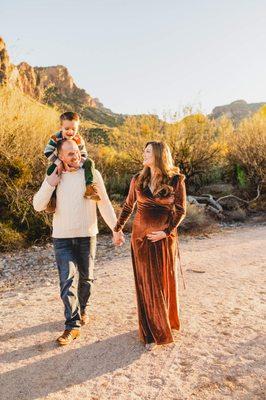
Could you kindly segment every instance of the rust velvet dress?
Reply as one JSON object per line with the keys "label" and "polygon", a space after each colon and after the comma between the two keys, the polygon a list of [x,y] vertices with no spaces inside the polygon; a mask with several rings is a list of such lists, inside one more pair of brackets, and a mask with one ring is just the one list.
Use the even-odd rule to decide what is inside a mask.
{"label": "rust velvet dress", "polygon": [[[122,229],[137,203],[137,209],[133,224],[131,240],[131,250],[137,298],[139,325],[139,333],[141,340],[145,343],[167,344],[173,342],[172,329],[180,330],[178,293],[176,264],[177,250],[177,227],[186,214],[186,201],[185,176],[180,174],[173,177],[170,183],[173,189],[172,193],[166,197],[154,196],[149,187],[142,189],[137,186],[138,174],[132,178],[128,195],[124,204],[115,229],[117,231]],[[156,242],[151,242],[146,235],[154,231],[162,231],[166,231],[167,237]]]}

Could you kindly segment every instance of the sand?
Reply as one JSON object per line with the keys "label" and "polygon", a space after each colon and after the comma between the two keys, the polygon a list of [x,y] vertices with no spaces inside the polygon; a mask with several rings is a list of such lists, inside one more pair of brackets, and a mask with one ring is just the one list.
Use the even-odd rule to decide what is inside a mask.
{"label": "sand", "polygon": [[[185,291],[179,274],[179,294],[182,329],[175,336],[175,344],[159,347],[148,353],[138,339],[134,284],[128,243],[121,249],[115,250],[109,245],[109,255],[99,259],[95,273],[96,279],[90,307],[90,322],[82,330],[80,339],[65,347],[58,347],[54,341],[63,329],[63,308],[59,295],[57,274],[55,269],[50,273],[53,283],[46,286],[42,279],[36,284],[20,286],[19,273],[12,289],[3,292],[1,297],[0,370],[0,400],[62,399],[81,400],[130,399],[134,400],[163,399],[201,400],[238,399],[254,400],[266,398],[262,383],[265,378],[265,360],[263,352],[265,326],[263,322],[263,300],[266,294],[263,269],[266,263],[266,225],[226,229],[209,237],[183,238],[180,242],[181,253],[187,286]],[[36,269],[32,273],[35,278],[42,273]],[[32,280],[29,271],[28,280]]]}

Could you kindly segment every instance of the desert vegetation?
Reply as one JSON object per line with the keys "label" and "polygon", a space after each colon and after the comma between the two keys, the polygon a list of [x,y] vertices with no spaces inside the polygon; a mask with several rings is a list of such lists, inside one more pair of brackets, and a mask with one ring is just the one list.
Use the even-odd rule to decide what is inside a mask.
{"label": "desert vegetation", "polygon": [[[188,193],[199,195],[207,187],[220,185],[219,195],[228,194],[223,188],[231,184],[235,194],[241,195],[246,201],[256,196],[258,186],[262,187],[265,176],[266,130],[266,110],[262,107],[257,113],[234,126],[229,119],[224,118],[213,120],[202,114],[198,113],[187,115],[179,120],[171,123],[164,121],[153,115],[130,116],[125,119],[124,123],[113,128],[93,123],[87,120],[82,121],[81,132],[86,140],[88,150],[105,179],[106,185],[117,212],[127,192],[131,176],[141,169],[143,148],[146,142],[152,140],[162,140],[167,142],[171,149],[175,163],[187,177]],[[42,152],[49,136],[59,128],[59,110],[53,106],[42,104],[17,90],[4,87],[0,91],[0,216],[1,237],[0,242],[0,250],[5,251],[45,240],[50,234],[51,217],[44,213],[35,213],[32,206],[32,196],[39,186],[44,177],[47,162]],[[199,225],[210,224],[200,209],[197,213],[195,206],[189,206],[188,211],[188,220],[183,229],[187,230]],[[252,207],[263,208],[263,196],[259,196],[258,200]]]}

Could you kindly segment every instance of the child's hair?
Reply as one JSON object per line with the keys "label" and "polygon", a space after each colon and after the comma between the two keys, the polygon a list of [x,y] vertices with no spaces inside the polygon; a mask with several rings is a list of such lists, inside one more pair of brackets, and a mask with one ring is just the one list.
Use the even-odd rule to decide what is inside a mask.
{"label": "child's hair", "polygon": [[74,121],[79,121],[80,119],[79,115],[75,112],[64,112],[64,113],[60,115],[60,120],[61,122],[65,120],[71,121],[76,120]]}

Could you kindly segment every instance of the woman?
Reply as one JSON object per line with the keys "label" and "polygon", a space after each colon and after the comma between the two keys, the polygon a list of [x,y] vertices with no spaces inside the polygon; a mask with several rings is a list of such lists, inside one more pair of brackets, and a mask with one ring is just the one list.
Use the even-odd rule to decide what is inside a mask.
{"label": "woman", "polygon": [[169,147],[162,142],[149,142],[145,145],[143,167],[141,172],[132,178],[128,195],[114,230],[121,231],[137,203],[137,210],[134,220],[131,241],[132,257],[137,297],[139,324],[139,335],[149,351],[156,344],[167,344],[173,342],[172,329],[180,330],[178,304],[176,267],[177,243],[177,227],[186,215],[186,201],[185,176],[179,173],[179,168],[174,167]]}

